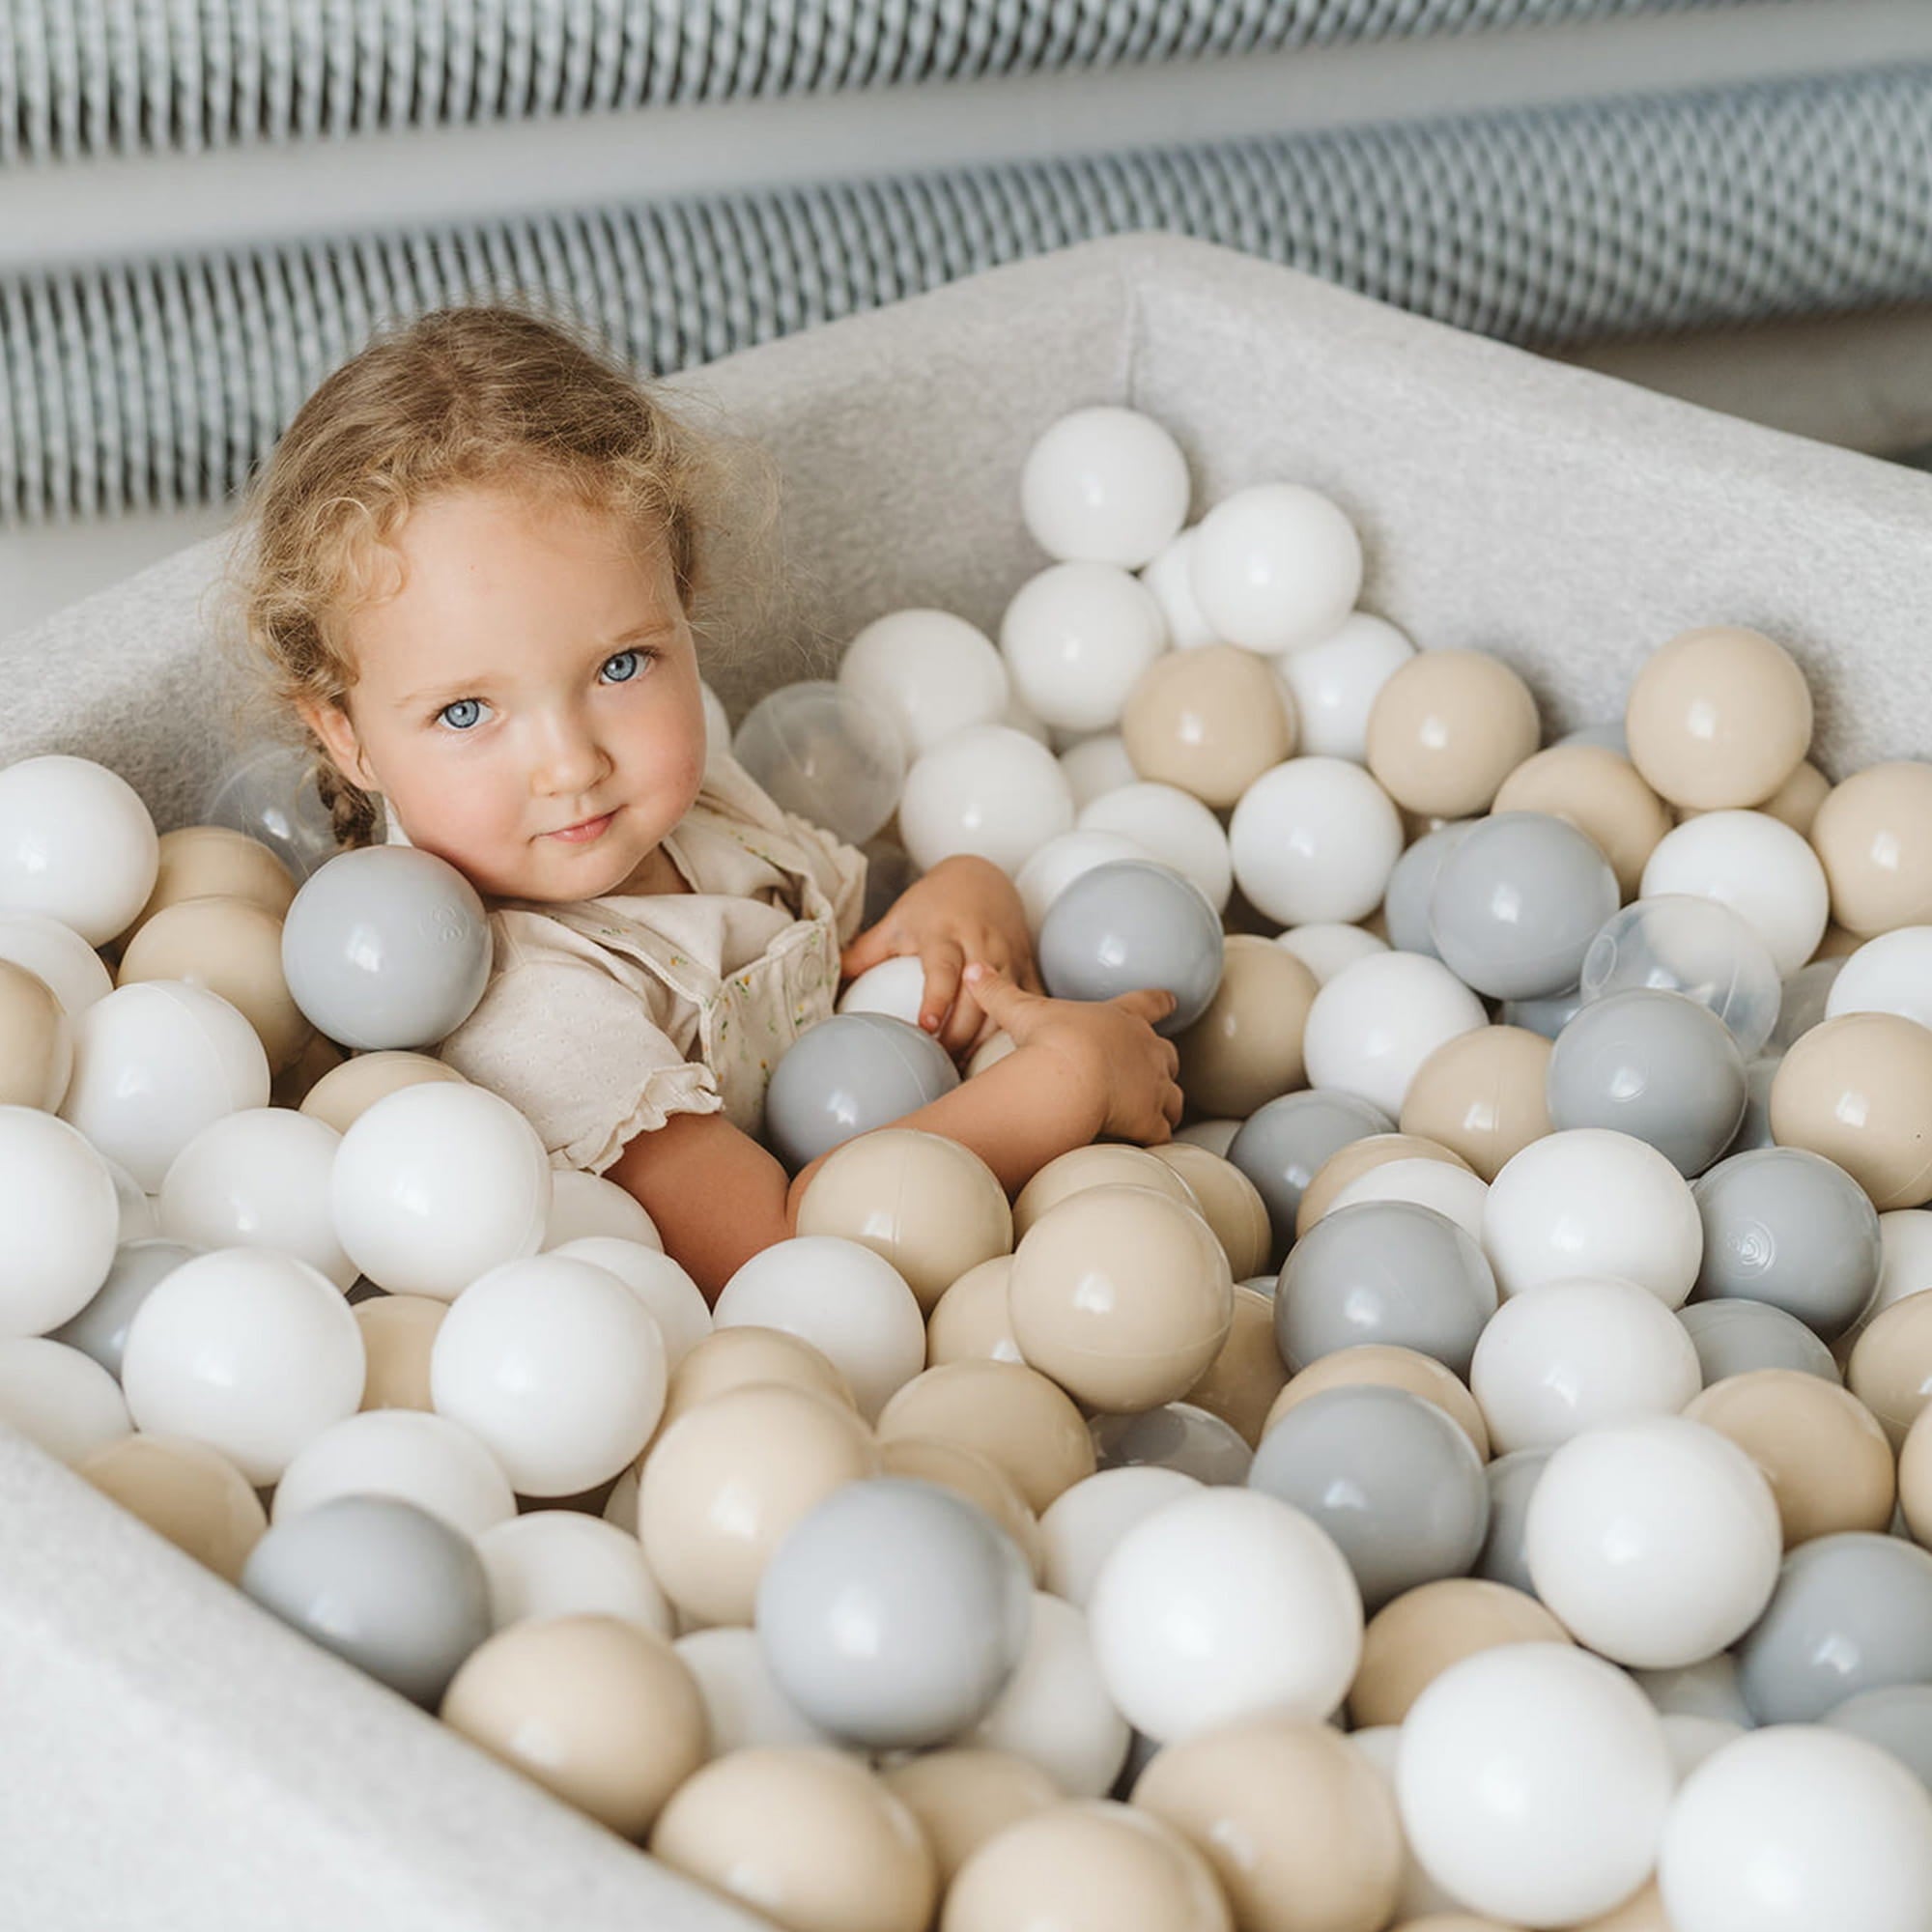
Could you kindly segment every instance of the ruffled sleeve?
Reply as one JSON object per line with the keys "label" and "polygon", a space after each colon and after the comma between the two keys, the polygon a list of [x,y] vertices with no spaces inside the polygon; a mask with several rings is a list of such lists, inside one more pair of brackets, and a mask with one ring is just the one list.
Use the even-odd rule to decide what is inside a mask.
{"label": "ruffled sleeve", "polygon": [[440,1047],[440,1057],[464,1076],[508,1099],[533,1124],[555,1165],[600,1174],[615,1161],[631,1138],[661,1127],[675,1114],[720,1112],[724,1103],[715,1076],[706,1065],[689,1060],[654,1020],[644,997],[589,959],[562,951],[518,949],[516,955],[494,976],[473,1014]]}

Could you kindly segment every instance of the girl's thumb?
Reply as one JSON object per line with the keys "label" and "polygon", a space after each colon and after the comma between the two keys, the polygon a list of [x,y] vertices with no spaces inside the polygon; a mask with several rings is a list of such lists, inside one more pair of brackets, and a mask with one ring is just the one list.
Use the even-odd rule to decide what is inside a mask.
{"label": "girl's thumb", "polygon": [[1031,997],[1003,971],[985,962],[968,964],[963,977],[966,984],[983,1013],[998,1026],[1004,1026],[1014,1009],[1028,1002]]}

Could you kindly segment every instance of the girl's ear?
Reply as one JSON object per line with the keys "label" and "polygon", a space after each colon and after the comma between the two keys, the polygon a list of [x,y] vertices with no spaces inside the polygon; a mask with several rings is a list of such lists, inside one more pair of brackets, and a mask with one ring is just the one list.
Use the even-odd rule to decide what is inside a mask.
{"label": "girl's ear", "polygon": [[304,698],[297,700],[299,715],[319,739],[338,772],[350,782],[368,793],[381,792],[380,784],[364,755],[356,733],[345,707],[332,701]]}

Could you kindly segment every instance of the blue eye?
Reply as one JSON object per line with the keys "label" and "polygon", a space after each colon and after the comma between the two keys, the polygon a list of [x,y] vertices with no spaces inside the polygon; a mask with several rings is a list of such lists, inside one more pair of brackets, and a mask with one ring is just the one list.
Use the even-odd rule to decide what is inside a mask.
{"label": "blue eye", "polygon": [[604,663],[601,673],[613,683],[629,681],[635,678],[640,669],[642,661],[641,654],[634,649],[628,649],[612,656]]}
{"label": "blue eye", "polygon": [[481,701],[471,698],[452,701],[439,713],[439,721],[458,731],[467,731],[481,720],[482,710]]}

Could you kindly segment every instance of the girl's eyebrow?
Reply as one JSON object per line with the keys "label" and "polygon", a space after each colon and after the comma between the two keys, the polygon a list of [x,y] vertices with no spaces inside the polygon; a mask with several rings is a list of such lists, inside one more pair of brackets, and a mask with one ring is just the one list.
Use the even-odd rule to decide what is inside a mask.
{"label": "girl's eyebrow", "polygon": [[[446,681],[408,694],[397,700],[397,708],[412,709],[440,697],[446,702],[486,692],[489,679],[481,675]],[[594,662],[599,665],[628,647],[673,629],[671,620],[652,618],[625,630],[609,640],[594,646]]]}

